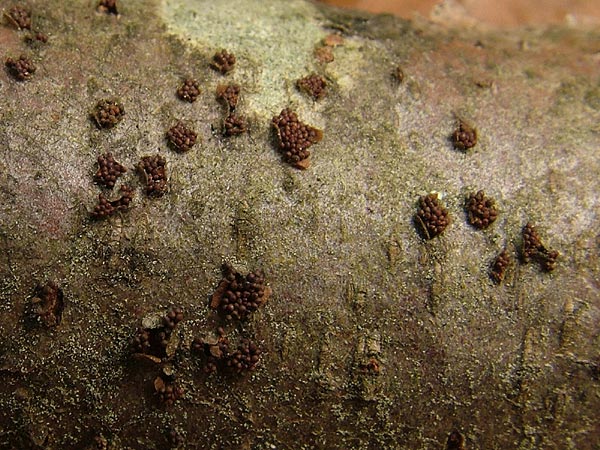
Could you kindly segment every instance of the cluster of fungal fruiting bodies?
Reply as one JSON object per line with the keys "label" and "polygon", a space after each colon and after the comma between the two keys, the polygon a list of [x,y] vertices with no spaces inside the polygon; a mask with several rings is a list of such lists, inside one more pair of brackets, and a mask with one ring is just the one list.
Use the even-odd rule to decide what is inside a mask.
{"label": "cluster of fungal fruiting bodies", "polygon": [[300,121],[296,113],[288,108],[284,108],[278,116],[273,117],[272,124],[276,131],[279,143],[279,148],[283,154],[285,161],[300,169],[307,169],[311,163],[309,162],[310,152],[309,147],[323,139],[323,132]]}
{"label": "cluster of fungal fruiting bodies", "polygon": [[9,58],[4,62],[8,70],[16,80],[21,81],[29,80],[32,77],[36,70],[36,68],[31,59],[24,55],[22,55],[17,59]]}
{"label": "cluster of fungal fruiting bodies", "polygon": [[19,5],[15,5],[9,9],[5,16],[17,29],[22,30],[26,29],[30,30],[32,26],[31,14],[30,11]]}
{"label": "cluster of fungal fruiting bodies", "polygon": [[112,153],[108,152],[98,157],[98,169],[94,178],[100,184],[112,190],[118,178],[128,170],[123,165],[116,161]]}
{"label": "cluster of fungal fruiting bodies", "polygon": [[524,263],[528,263],[532,261],[539,263],[543,271],[550,272],[554,270],[559,256],[559,252],[555,250],[549,249],[543,244],[535,226],[528,222],[524,227],[522,231],[522,245],[521,258]]}
{"label": "cluster of fungal fruiting bodies", "polygon": [[183,81],[182,85],[178,88],[177,92],[177,96],[182,100],[191,103],[195,102],[200,94],[200,89],[199,84],[196,80],[191,78],[188,78]]}
{"label": "cluster of fungal fruiting bodies", "polygon": [[455,148],[459,150],[467,150],[475,146],[477,142],[477,133],[476,129],[464,121],[463,120],[459,120],[458,126],[452,135],[452,142]]}
{"label": "cluster of fungal fruiting bodies", "polygon": [[333,48],[344,44],[344,40],[342,36],[338,34],[333,33],[326,36],[320,43],[315,46],[314,52],[314,56],[317,62],[321,64],[327,64],[334,61],[335,57],[334,58]]}
{"label": "cluster of fungal fruiting bodies", "polygon": [[163,405],[167,407],[171,406],[180,399],[184,395],[184,391],[182,387],[173,379],[165,378],[159,376],[155,379],[154,384],[155,391],[157,395],[159,402]]}
{"label": "cluster of fungal fruiting bodies", "polygon": [[[414,220],[417,230],[423,238],[429,240],[441,235],[452,221],[448,211],[439,200],[436,192],[419,198],[419,206]],[[523,229],[522,235],[523,239],[523,245],[521,253],[521,260],[525,263],[533,260],[539,263],[542,269],[547,272],[554,270],[559,255],[557,251],[548,249],[543,245],[534,226],[529,223]],[[484,191],[480,190],[476,193],[470,193],[465,199],[465,209],[467,216],[467,222],[476,229],[482,230],[487,228],[495,222],[498,216],[498,211],[494,199],[487,197]],[[504,280],[506,272],[511,262],[511,256],[506,248],[496,256],[491,265],[489,275],[494,283],[499,284]]]}
{"label": "cluster of fungal fruiting bodies", "polygon": [[[245,117],[236,112],[241,92],[241,88],[238,84],[232,83],[227,84],[219,84],[216,89],[216,99],[225,106],[225,115],[222,121],[222,132],[225,137],[240,135],[248,131],[248,125]],[[235,55],[224,50],[221,50],[214,55],[210,66],[224,76],[233,70],[236,60]]]}
{"label": "cluster of fungal fruiting bodies", "polygon": [[34,307],[34,313],[45,326],[49,328],[53,328],[60,324],[64,307],[64,299],[63,292],[55,282],[49,282],[44,285],[40,285],[36,289],[35,295],[32,299],[32,304]]}
{"label": "cluster of fungal fruiting bodies", "polygon": [[146,182],[146,193],[150,196],[161,196],[166,192],[167,188],[166,161],[165,157],[159,154],[143,157],[138,167],[141,173],[145,176]]}
{"label": "cluster of fungal fruiting bodies", "polygon": [[260,360],[261,351],[257,344],[248,338],[242,338],[236,349],[232,349],[229,341],[224,335],[224,331],[220,328],[220,335],[216,340],[210,341],[206,341],[200,338],[195,338],[192,344],[192,349],[204,358],[204,369],[205,373],[211,373],[228,371],[240,374],[253,371],[256,367]]}
{"label": "cluster of fungal fruiting bodies", "polygon": [[245,117],[235,113],[236,108],[238,104],[241,89],[239,85],[235,84],[217,85],[216,95],[217,99],[226,107],[226,115],[223,121],[223,135],[227,137],[243,134],[247,131],[248,127]]}
{"label": "cluster of fungal fruiting bodies", "polygon": [[[32,19],[31,12],[27,9],[19,5],[15,5],[3,14],[6,22],[11,25],[19,31],[26,30],[29,32],[24,38],[25,42],[30,43],[38,42],[45,43],[48,41],[48,37],[44,34],[38,31],[32,32]],[[23,54],[17,58],[9,57],[5,58],[5,65],[8,72],[15,80],[20,82],[30,80],[33,76],[37,69],[31,57]]]}
{"label": "cluster of fungal fruiting bodies", "polygon": [[[128,209],[134,197],[134,190],[128,184],[122,184],[120,187],[121,196],[113,201],[109,200],[104,193],[100,193],[98,199],[98,203],[90,214],[93,219],[103,219],[112,215],[119,211],[123,211]],[[127,171],[126,167],[116,161],[111,152],[108,152],[98,157],[98,169],[94,177],[95,181],[102,186],[111,189],[115,186],[117,179]]]}
{"label": "cluster of fungal fruiting bodies", "polygon": [[121,210],[127,210],[134,196],[134,190],[125,184],[120,186],[121,197],[110,202],[103,194],[99,194],[99,199],[98,203],[90,215],[96,219],[102,219],[112,215]]}
{"label": "cluster of fungal fruiting bodies", "polygon": [[195,144],[197,139],[197,135],[194,130],[188,127],[180,121],[168,130],[166,135],[169,143],[176,151],[182,152],[186,152],[190,150]]}
{"label": "cluster of fungal fruiting bodies", "polygon": [[100,0],[97,6],[97,10],[102,13],[116,15],[118,15],[117,0]]}
{"label": "cluster of fungal fruiting bodies", "polygon": [[485,192],[481,190],[474,194],[470,194],[467,198],[465,208],[467,212],[469,224],[478,229],[486,229],[496,220],[498,213],[494,200],[485,196]]}
{"label": "cluster of fungal fruiting bodies", "polygon": [[131,343],[131,349],[132,353],[149,357],[157,362],[167,357],[167,348],[169,341],[177,326],[184,318],[182,309],[178,307],[171,307],[163,317],[161,326],[154,328],[149,328],[139,327]]}
{"label": "cluster of fungal fruiting bodies", "polygon": [[448,436],[446,444],[446,450],[465,450],[465,439],[463,435],[457,430],[453,430]]}
{"label": "cluster of fungal fruiting bodies", "polygon": [[325,97],[327,93],[327,83],[325,79],[321,76],[313,73],[296,81],[296,85],[299,90],[309,96],[314,100],[319,100]]}
{"label": "cluster of fungal fruiting bodies", "polygon": [[92,115],[98,127],[104,129],[108,129],[113,127],[122,120],[125,114],[125,110],[123,106],[115,100],[103,99],[96,104]]}
{"label": "cluster of fungal fruiting bodies", "polygon": [[494,283],[499,284],[504,280],[506,271],[511,262],[511,258],[507,250],[508,249],[503,249],[497,256],[494,260],[491,266],[490,273],[490,277]]}
{"label": "cluster of fungal fruiting bodies", "polygon": [[218,71],[223,74],[226,74],[232,71],[236,62],[236,58],[234,54],[231,53],[226,50],[222,49],[214,54],[210,65],[214,70]]}
{"label": "cluster of fungal fruiting bodies", "polygon": [[233,112],[236,108],[238,103],[241,89],[239,85],[235,84],[229,84],[225,85],[218,85],[216,91],[216,95],[218,100],[222,102],[228,110],[229,113]]}
{"label": "cluster of fungal fruiting bodies", "polygon": [[420,232],[425,239],[431,239],[440,235],[451,222],[448,210],[439,201],[437,193],[431,193],[427,195],[419,198],[419,208],[415,217],[415,221]]}
{"label": "cluster of fungal fruiting bodies", "polygon": [[[178,325],[184,319],[183,310],[179,307],[171,307],[162,318],[160,325],[153,328],[149,328],[139,327],[130,344],[130,348],[133,355],[139,358],[145,359],[157,364],[161,364],[171,359],[174,355],[174,351],[169,352],[169,345]],[[162,375],[155,378],[154,383],[155,392],[157,396],[159,403],[168,407],[172,405],[183,396],[184,392],[182,387],[176,382],[174,375]]]}
{"label": "cluster of fungal fruiting bodies", "polygon": [[210,304],[211,308],[218,311],[226,320],[241,320],[246,318],[260,307],[266,303],[270,295],[270,289],[265,283],[264,274],[261,272],[250,272],[245,276],[238,272],[230,265],[226,264],[223,268],[224,276],[215,292],[213,293]]}
{"label": "cluster of fungal fruiting bodies", "polygon": [[[266,283],[263,272],[256,271],[243,275],[237,271],[229,264],[223,264],[223,277],[210,300],[210,308],[217,311],[221,318],[228,322],[245,320],[260,307],[266,303],[271,293],[270,287]],[[252,339],[245,337],[240,340],[236,348],[232,347],[223,327],[218,327],[216,338],[195,338],[192,345],[193,351],[204,358],[204,372],[209,373],[226,371],[238,373],[244,373],[254,370],[260,359],[261,351],[259,347]]]}

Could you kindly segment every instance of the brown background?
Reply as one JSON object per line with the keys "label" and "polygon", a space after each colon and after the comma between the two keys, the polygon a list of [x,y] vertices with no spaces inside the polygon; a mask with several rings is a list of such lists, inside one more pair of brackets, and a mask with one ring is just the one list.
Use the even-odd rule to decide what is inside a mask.
{"label": "brown background", "polygon": [[340,6],[361,9],[373,12],[389,12],[406,18],[410,18],[417,14],[427,17],[431,17],[433,10],[442,3],[446,3],[445,7],[452,9],[454,16],[458,15],[466,19],[474,19],[492,26],[511,27],[529,24],[540,24],[563,23],[569,18],[581,24],[600,24],[600,1],[595,0],[454,0],[445,2],[441,0],[323,0],[324,3]]}

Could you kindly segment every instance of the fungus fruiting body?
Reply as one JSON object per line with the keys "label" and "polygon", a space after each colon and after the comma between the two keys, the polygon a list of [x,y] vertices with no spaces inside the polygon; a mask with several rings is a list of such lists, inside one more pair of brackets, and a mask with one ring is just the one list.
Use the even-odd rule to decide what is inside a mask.
{"label": "fungus fruiting body", "polygon": [[334,55],[332,50],[331,47],[327,46],[320,46],[315,49],[314,54],[315,57],[318,62],[322,64],[326,64],[334,61]]}
{"label": "fungus fruiting body", "polygon": [[401,84],[404,80],[405,76],[404,72],[401,66],[396,66],[392,72],[392,78],[397,84]]}
{"label": "fungus fruiting body", "polygon": [[192,343],[192,349],[197,353],[204,356],[205,360],[204,367],[204,373],[212,373],[217,372],[224,362],[229,354],[229,341],[221,332],[220,336],[215,340],[208,342],[200,338],[195,338]]}
{"label": "fungus fruiting body", "polygon": [[527,263],[533,260],[539,263],[543,271],[550,272],[556,268],[557,261],[559,256],[559,252],[555,250],[549,249],[543,244],[535,226],[529,222],[524,227],[522,231],[522,241],[521,258],[524,263]]}
{"label": "fungus fruiting body", "polygon": [[100,184],[112,190],[116,182],[117,178],[124,174],[127,170],[124,166],[115,160],[111,152],[108,152],[98,157],[98,169],[94,177],[95,180]]}
{"label": "fungus fruiting body", "polygon": [[176,402],[183,396],[184,392],[183,388],[176,383],[175,381],[171,380],[166,380],[161,377],[157,377],[154,382],[155,391],[158,397],[159,402],[167,407],[171,406]]}
{"label": "fungus fruiting body", "polygon": [[5,12],[5,17],[17,28],[21,30],[24,29],[31,29],[32,23],[31,18],[31,14],[28,10],[18,5],[14,5],[6,14]]}
{"label": "fungus fruiting body", "polygon": [[216,90],[216,95],[218,100],[222,102],[229,110],[229,112],[234,111],[238,103],[241,89],[239,85],[235,84],[230,84],[228,85],[219,85]]}
{"label": "fungus fruiting body", "polygon": [[49,38],[48,35],[38,31],[39,32],[32,33],[28,35],[24,38],[24,41],[28,44],[34,47],[36,43],[47,43]]}
{"label": "fungus fruiting body", "polygon": [[261,352],[258,346],[252,341],[248,339],[242,339],[236,350],[228,358],[226,363],[228,368],[238,373],[248,372],[254,370],[260,359]]}
{"label": "fungus fruiting body", "polygon": [[195,79],[188,78],[183,81],[182,85],[178,88],[177,92],[177,96],[182,100],[191,103],[195,102],[200,94],[200,88],[198,83]]}
{"label": "fungus fruiting body", "polygon": [[157,155],[143,157],[138,167],[141,172],[145,177],[146,183],[146,193],[150,196],[162,196],[167,190],[166,160],[161,154],[155,154]]}
{"label": "fungus fruiting body", "polygon": [[170,145],[176,150],[180,152],[186,152],[190,150],[195,144],[197,140],[197,135],[194,130],[185,126],[182,122],[178,122],[178,123],[169,129],[166,134],[167,139]]}
{"label": "fungus fruiting body", "polygon": [[308,159],[310,155],[309,147],[323,139],[323,132],[320,130],[305,124],[299,120],[297,114],[290,109],[287,108],[282,110],[280,114],[272,118],[272,124],[277,133],[279,144],[279,148],[283,155],[285,161],[300,169],[305,169],[309,167],[310,163]]}
{"label": "fungus fruiting body", "polygon": [[124,118],[125,110],[121,104],[114,100],[102,99],[96,105],[92,116],[99,128],[104,129],[108,129],[112,128]]}
{"label": "fungus fruiting body", "polygon": [[137,330],[135,335],[130,344],[132,353],[152,357],[160,360],[167,357],[167,347],[170,339],[178,324],[182,321],[184,317],[182,309],[178,307],[171,307],[162,318],[160,327],[154,328],[145,328],[141,327]]}
{"label": "fungus fruiting body", "polygon": [[121,185],[120,189],[121,195],[118,199],[111,201],[108,200],[104,194],[99,194],[99,198],[98,203],[91,214],[92,218],[97,219],[102,219],[112,215],[119,211],[128,209],[134,195],[133,189],[127,185]]}
{"label": "fungus fruiting body", "polygon": [[437,193],[431,193],[427,195],[419,198],[419,208],[415,217],[415,221],[418,230],[425,239],[431,239],[440,235],[451,222],[448,210],[441,204]]}
{"label": "fungus fruiting body", "polygon": [[118,15],[117,2],[117,0],[100,0],[96,9],[100,12],[108,14]]}
{"label": "fungus fruiting body", "polygon": [[506,249],[503,249],[497,256],[494,260],[491,266],[490,271],[490,277],[494,283],[499,284],[503,281],[505,277],[505,273],[511,261],[510,255]]}
{"label": "fungus fruiting body", "polygon": [[25,56],[26,55],[21,55],[18,59],[8,58],[6,59],[5,64],[10,74],[18,81],[24,81],[28,80],[32,77],[36,70],[36,68],[31,59]]}
{"label": "fungus fruiting body", "polygon": [[490,226],[496,219],[498,215],[498,212],[493,199],[486,197],[484,191],[480,190],[475,194],[470,194],[466,199],[465,207],[469,224],[478,229],[484,229]]}
{"label": "fungus fruiting body", "polygon": [[245,118],[242,116],[234,114],[230,114],[224,119],[223,124],[223,132],[224,136],[231,136],[238,135],[242,134],[247,131],[247,124]]}
{"label": "fungus fruiting body", "polygon": [[296,85],[299,90],[303,92],[309,96],[314,100],[319,100],[325,97],[327,90],[327,83],[325,79],[321,76],[316,74],[312,74],[297,80]]}
{"label": "fungus fruiting body", "polygon": [[453,430],[448,436],[446,446],[446,450],[465,450],[465,439],[463,435],[457,430]]}
{"label": "fungus fruiting body", "polygon": [[235,270],[232,266],[225,264],[223,268],[224,276],[211,299],[210,307],[218,311],[226,320],[239,319],[244,319],[257,310],[258,308],[266,303],[270,294],[270,288],[266,285],[263,272],[251,272],[245,276]]}
{"label": "fungus fruiting body", "polygon": [[192,349],[197,353],[204,356],[205,360],[204,369],[205,373],[213,373],[217,372],[228,371],[240,374],[251,371],[255,369],[260,359],[261,351],[257,344],[247,338],[242,339],[236,349],[232,351],[230,345],[229,340],[221,333],[217,340],[211,342],[207,342],[199,338],[195,338],[192,344]]}
{"label": "fungus fruiting body", "polygon": [[223,74],[226,74],[233,70],[236,60],[235,55],[231,53],[226,50],[222,49],[214,54],[211,62],[210,67],[219,72]]}
{"label": "fungus fruiting body", "polygon": [[63,292],[55,282],[48,282],[47,284],[37,287],[35,296],[33,297],[32,302],[35,308],[34,311],[44,325],[49,328],[53,328],[60,324],[64,307],[64,299]]}
{"label": "fungus fruiting body", "polygon": [[475,128],[465,122],[460,120],[457,128],[452,135],[452,142],[455,148],[459,150],[467,150],[475,146],[477,142],[477,132]]}

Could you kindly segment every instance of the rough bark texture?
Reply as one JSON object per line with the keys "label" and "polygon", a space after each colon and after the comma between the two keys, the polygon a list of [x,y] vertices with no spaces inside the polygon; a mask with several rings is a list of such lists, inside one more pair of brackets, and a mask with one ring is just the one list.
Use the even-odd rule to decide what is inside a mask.
{"label": "rough bark texture", "polygon": [[[250,0],[150,0],[118,3],[119,16],[97,12],[93,1],[32,0],[33,29],[49,34],[49,42],[24,43],[28,31],[17,31],[7,20],[0,30],[2,58],[29,55],[38,68],[29,81],[17,82],[4,70],[0,77],[0,448],[83,449],[102,434],[111,449],[169,449],[167,434],[173,428],[184,438],[180,448],[227,448],[420,449],[445,448],[448,433],[459,429],[471,449],[595,448],[600,439],[600,349],[599,174],[600,101],[598,33],[562,28],[494,34],[470,30],[443,30],[432,25],[329,9],[300,1]],[[267,304],[243,323],[222,323],[209,307],[209,297],[219,285],[223,261],[243,271],[263,269],[273,293]],[[209,337],[221,324],[233,344],[241,337],[253,338],[263,349],[261,364],[250,374],[203,374],[202,359],[189,350],[194,337]],[[142,319],[163,312],[171,305],[183,307],[185,317],[168,352],[173,358],[161,365],[132,358],[128,345]],[[295,109],[302,121],[324,131],[323,140],[313,146],[310,168],[300,171],[283,162],[269,121],[286,106]],[[137,191],[130,208],[101,221],[89,217],[102,190],[94,181],[97,156],[108,151],[130,170],[121,178]],[[414,229],[418,198],[435,190],[453,219],[441,236],[425,241]],[[535,224],[546,246],[560,252],[557,268],[551,274],[517,260],[522,228],[528,222]],[[215,99],[218,84],[237,82],[242,89],[236,112],[249,118],[249,132],[225,138],[220,130],[225,108]],[[142,157],[159,153],[167,159],[168,193],[149,199],[134,168]],[[65,295],[61,324],[49,329],[35,313],[36,286],[54,280]],[[489,229],[480,231],[466,224],[465,195],[481,189],[496,200],[500,216]],[[127,114],[112,129],[99,129],[89,116],[100,99],[118,99]],[[198,143],[185,154],[169,149],[164,133],[180,119],[197,131]],[[170,408],[159,405],[153,382],[161,372],[173,373],[186,394]],[[328,80],[328,96],[316,102],[296,89],[296,80],[314,72]],[[478,143],[468,151],[455,150],[450,139],[460,117],[478,130]],[[494,284],[487,273],[495,257],[505,246],[514,259],[502,284]],[[233,72],[224,75],[209,68],[212,55],[222,48],[236,54]],[[320,64],[314,52],[329,33],[342,35],[344,43],[331,49],[335,61]],[[202,93],[194,103],[182,102],[175,93],[186,76],[198,79]],[[405,74],[401,84],[391,76],[399,64]]]}

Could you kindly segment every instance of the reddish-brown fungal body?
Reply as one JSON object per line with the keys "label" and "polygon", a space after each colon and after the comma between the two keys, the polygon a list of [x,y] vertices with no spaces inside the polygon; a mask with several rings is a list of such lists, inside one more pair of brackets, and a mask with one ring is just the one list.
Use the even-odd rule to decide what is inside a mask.
{"label": "reddish-brown fungal body", "polygon": [[160,403],[167,407],[173,406],[173,404],[179,400],[183,396],[184,392],[183,388],[174,381],[170,380],[165,380],[161,377],[157,377],[154,382],[154,387]]}
{"label": "reddish-brown fungal body", "polygon": [[237,105],[239,100],[239,96],[241,89],[239,85],[235,84],[231,84],[227,85],[218,85],[216,92],[217,99],[223,103],[228,108],[230,112],[234,111]]}
{"label": "reddish-brown fungal body", "polygon": [[24,81],[28,80],[32,77],[36,70],[36,66],[33,64],[32,60],[24,55],[21,55],[18,59],[8,58],[6,59],[5,64],[10,74],[18,81]]}
{"label": "reddish-brown fungal body", "polygon": [[197,135],[194,130],[186,126],[182,122],[178,122],[178,123],[169,129],[166,134],[167,139],[171,147],[177,151],[182,152],[186,152],[190,150],[195,144],[197,140]]}
{"label": "reddish-brown fungal body", "polygon": [[325,79],[321,76],[316,74],[312,74],[297,80],[296,85],[298,89],[308,95],[315,100],[319,100],[325,97],[327,93],[327,83]]}
{"label": "reddish-brown fungal body", "polygon": [[261,352],[259,347],[254,342],[249,339],[242,339],[238,347],[227,359],[226,364],[229,369],[237,373],[242,373],[252,371],[255,369],[260,359]]}
{"label": "reddish-brown fungal body", "polygon": [[419,208],[415,217],[415,221],[418,230],[425,239],[431,239],[441,234],[451,222],[448,210],[439,201],[437,193],[431,193],[427,195],[419,198]]}
{"label": "reddish-brown fungal body", "polygon": [[160,360],[167,357],[167,346],[172,335],[177,326],[184,318],[183,310],[179,307],[171,307],[165,314],[162,319],[162,326],[153,329],[140,327],[131,341],[130,346],[132,353],[151,357]]}
{"label": "reddish-brown fungal body", "polygon": [[124,166],[115,160],[111,152],[108,152],[98,157],[98,169],[94,177],[96,182],[112,190],[118,178],[128,170]]}
{"label": "reddish-brown fungal body", "polygon": [[404,81],[405,75],[403,70],[401,66],[396,66],[392,72],[392,78],[396,83],[400,84]]}
{"label": "reddish-brown fungal body", "polygon": [[455,148],[459,150],[467,150],[475,146],[477,142],[477,130],[465,122],[460,120],[457,128],[452,135],[452,142]]}
{"label": "reddish-brown fungal body", "polygon": [[31,17],[31,13],[26,9],[18,5],[16,5],[9,9],[9,10],[5,15],[9,22],[13,24],[16,28],[20,30],[25,29],[31,29],[32,24]]}
{"label": "reddish-brown fungal body", "polygon": [[178,88],[177,92],[177,96],[182,100],[192,103],[196,101],[196,100],[200,94],[200,89],[199,84],[195,79],[188,78],[183,81],[182,85]]}
{"label": "reddish-brown fungal body", "polygon": [[103,219],[114,214],[118,211],[129,209],[128,208],[134,196],[134,190],[127,185],[121,185],[120,190],[122,196],[117,199],[110,202],[103,194],[99,194],[99,198],[98,203],[91,214],[92,218],[97,219]]}
{"label": "reddish-brown fungal body", "polygon": [[99,129],[108,129],[112,128],[124,118],[125,110],[123,106],[115,100],[102,99],[97,103],[92,116]]}
{"label": "reddish-brown fungal body", "polygon": [[465,450],[465,438],[458,430],[454,430],[449,434],[446,445],[446,450]]}
{"label": "reddish-brown fungal body", "polygon": [[299,120],[297,114],[287,107],[277,116],[272,118],[272,124],[277,133],[279,144],[279,148],[283,155],[285,161],[300,169],[307,169],[309,164],[310,151],[307,149],[314,144],[322,140],[324,132],[303,123]]}
{"label": "reddish-brown fungal body", "polygon": [[469,224],[478,229],[484,229],[488,227],[497,219],[498,213],[494,200],[485,196],[485,192],[481,190],[476,193],[472,193],[466,198],[465,209],[467,213],[467,217]]}
{"label": "reddish-brown fungal body", "polygon": [[247,124],[246,119],[242,116],[234,114],[230,114],[224,119],[223,124],[223,135],[228,137],[242,134],[247,131]]}
{"label": "reddish-brown fungal body", "polygon": [[143,157],[138,166],[139,170],[144,175],[146,183],[146,193],[150,196],[162,196],[167,190],[166,160],[162,155],[158,154],[156,155]]}
{"label": "reddish-brown fungal body", "polygon": [[210,307],[218,311],[226,320],[238,320],[245,319],[268,301],[270,293],[270,288],[266,285],[263,273],[259,271],[249,273],[245,276],[236,271],[231,265],[225,264],[223,267],[224,276],[211,298]]}
{"label": "reddish-brown fungal body", "polygon": [[232,351],[228,340],[221,330],[219,338],[212,342],[206,342],[199,338],[195,338],[192,344],[192,349],[197,353],[204,356],[205,361],[204,366],[204,372],[209,373],[229,371],[234,372],[239,374],[251,371],[255,369],[260,359],[261,351],[257,344],[247,338],[243,338],[240,342],[236,350]]}
{"label": "reddish-brown fungal body", "polygon": [[499,284],[503,281],[505,277],[506,271],[511,262],[510,256],[507,250],[503,249],[497,256],[494,260],[491,266],[490,271],[490,277],[494,283]]}
{"label": "reddish-brown fungal body", "polygon": [[331,47],[327,46],[322,46],[315,49],[314,54],[317,61],[322,64],[326,64],[334,61],[334,55]]}
{"label": "reddish-brown fungal body", "polygon": [[55,327],[61,323],[64,306],[64,299],[63,292],[55,282],[48,282],[47,284],[37,287],[35,295],[32,300],[32,303],[35,307],[34,312],[36,315],[46,327],[51,328]]}
{"label": "reddish-brown fungal body", "polygon": [[540,264],[540,266],[543,271],[550,272],[556,268],[557,261],[559,256],[559,252],[555,250],[549,249],[543,244],[535,226],[528,222],[524,227],[522,231],[522,238],[521,259],[525,264],[533,260]]}
{"label": "reddish-brown fungal body", "polygon": [[117,2],[117,0],[101,0],[98,4],[97,9],[99,12],[109,14],[118,15]]}
{"label": "reddish-brown fungal body", "polygon": [[234,54],[230,53],[226,50],[222,49],[214,54],[211,62],[210,67],[219,72],[223,74],[226,74],[233,70],[234,66],[236,62],[236,58]]}

